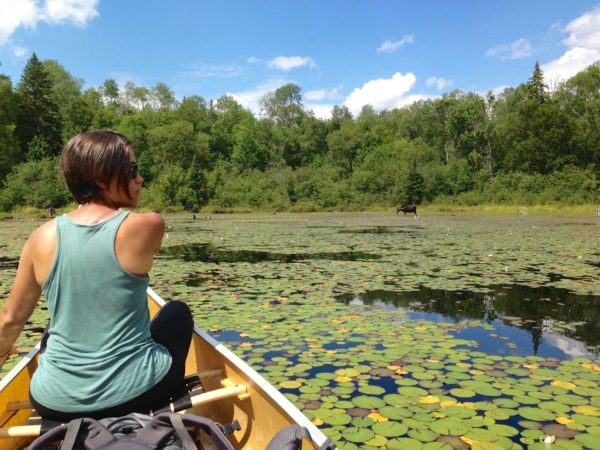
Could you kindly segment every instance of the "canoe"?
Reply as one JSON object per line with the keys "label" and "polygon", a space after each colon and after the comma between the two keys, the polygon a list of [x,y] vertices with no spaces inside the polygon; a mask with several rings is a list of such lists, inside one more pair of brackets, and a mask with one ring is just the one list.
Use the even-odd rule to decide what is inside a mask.
{"label": "canoe", "polygon": [[[307,450],[323,445],[327,439],[320,430],[274,387],[243,361],[215,339],[196,326],[186,361],[186,376],[196,375],[200,378],[203,390],[198,394],[192,393],[192,406],[183,411],[208,417],[222,424],[238,421],[242,428],[229,437],[235,449],[264,450],[268,443],[277,432],[288,425],[296,424],[306,428],[312,440],[304,439],[302,449]],[[0,381],[0,450],[24,449],[40,432],[40,425],[36,424],[28,396],[29,383],[37,365],[40,343]],[[147,296],[151,317],[155,314],[165,302],[152,289],[148,289]]]}

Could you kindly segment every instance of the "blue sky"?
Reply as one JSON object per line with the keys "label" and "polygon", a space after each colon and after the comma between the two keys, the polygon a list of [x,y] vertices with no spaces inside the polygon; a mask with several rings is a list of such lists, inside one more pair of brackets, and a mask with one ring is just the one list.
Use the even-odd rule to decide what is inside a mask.
{"label": "blue sky", "polygon": [[229,94],[257,113],[260,97],[286,83],[293,82],[301,87],[305,106],[325,118],[333,105],[346,105],[356,114],[364,104],[370,104],[378,110],[403,106],[419,99],[439,96],[454,89],[482,93],[520,84],[528,79],[537,60],[551,86],[600,59],[600,1],[574,0],[370,0],[235,0],[0,0],[0,73],[9,75],[15,84],[19,81],[23,67],[33,51],[42,59],[56,59],[75,77],[83,80],[85,88],[101,85],[105,79],[115,79],[121,85],[128,81],[150,87],[159,82],[166,82],[179,98],[197,94],[208,100]]}

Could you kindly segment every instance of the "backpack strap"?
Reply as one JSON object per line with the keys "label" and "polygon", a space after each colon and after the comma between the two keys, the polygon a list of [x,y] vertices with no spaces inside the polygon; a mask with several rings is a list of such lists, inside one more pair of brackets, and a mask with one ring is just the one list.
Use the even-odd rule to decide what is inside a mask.
{"label": "backpack strap", "polygon": [[61,448],[68,449],[73,449],[83,420],[82,418],[78,418],[69,422]]}
{"label": "backpack strap", "polygon": [[[265,450],[299,450],[302,445],[302,439],[306,438],[313,443],[312,438],[307,428],[294,424],[295,425],[290,425],[280,430],[271,440]],[[326,439],[324,443],[317,448],[315,445],[315,450],[335,450],[336,446],[331,439]]]}
{"label": "backpack strap", "polygon": [[[76,440],[79,436],[85,443],[85,448],[92,450],[103,447],[111,442],[118,440],[106,427],[96,420],[85,416],[84,418],[72,420],[67,427],[67,431],[63,443],[60,448],[62,450],[72,450]],[[73,439],[69,435],[69,428],[76,430],[76,426],[78,427],[77,431],[72,433]],[[67,437],[71,438],[73,442],[67,442]],[[79,426],[75,425],[75,423],[79,422]]]}
{"label": "backpack strap", "polygon": [[185,426],[180,415],[176,413],[172,412],[169,415],[172,425],[176,433],[181,440],[184,450],[197,450],[196,444],[190,435]]}
{"label": "backpack strap", "polygon": [[102,447],[117,439],[106,427],[96,420],[89,418],[79,418],[71,421],[67,424],[63,424],[50,430],[34,440],[28,448],[30,450],[39,450],[43,449],[53,442],[58,440],[63,439],[61,450],[72,450],[79,439],[81,442],[85,441],[86,448],[93,449]]}
{"label": "backpack strap", "polygon": [[[180,415],[175,413],[168,413],[164,412],[157,415],[142,429],[136,438],[136,440],[144,442],[151,445],[156,445],[157,442],[162,442],[162,439],[169,436],[175,429],[183,442],[185,438],[180,435],[177,429],[181,426],[177,424],[181,419],[183,429],[189,435],[185,427],[190,426],[199,427],[210,436],[218,450],[234,450],[232,446],[216,423],[208,418],[189,414]],[[192,448],[196,448],[195,444]]]}

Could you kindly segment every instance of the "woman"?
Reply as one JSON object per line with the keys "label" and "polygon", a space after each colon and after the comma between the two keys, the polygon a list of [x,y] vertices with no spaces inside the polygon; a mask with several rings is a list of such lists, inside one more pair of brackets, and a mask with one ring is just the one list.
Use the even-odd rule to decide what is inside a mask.
{"label": "woman", "polygon": [[0,365],[14,349],[14,343],[43,293],[47,300],[50,319],[48,338],[30,387],[30,400],[41,416],[52,420],[65,421],[84,416],[96,418],[125,415],[131,412],[144,412],[164,406],[183,386],[185,360],[194,326],[189,308],[182,302],[169,302],[150,323],[146,295],[154,255],[159,250],[164,231],[164,222],[158,213],[132,213],[123,209],[137,206],[143,178],[137,171],[137,163],[129,141],[123,135],[109,131],[93,131],[79,134],[66,144],[61,153],[60,165],[67,186],[79,204],[78,208],[43,225],[32,233],[23,248],[16,277],[8,299],[0,311]]}

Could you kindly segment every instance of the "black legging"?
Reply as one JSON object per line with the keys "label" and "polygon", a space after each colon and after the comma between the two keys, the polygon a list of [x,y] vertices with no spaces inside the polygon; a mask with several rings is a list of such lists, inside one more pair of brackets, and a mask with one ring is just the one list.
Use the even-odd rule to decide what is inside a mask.
{"label": "black legging", "polygon": [[30,393],[30,399],[33,406],[42,418],[57,421],[64,422],[81,417],[101,418],[122,416],[134,412],[146,413],[151,410],[155,410],[167,405],[172,397],[181,392],[184,387],[185,362],[193,330],[193,319],[189,308],[184,302],[173,301],[164,305],[151,322],[150,332],[153,339],[168,349],[172,357],[172,363],[168,372],[154,387],[137,397],[119,405],[101,410],[95,411],[70,413],[53,410],[42,405],[36,401]]}

